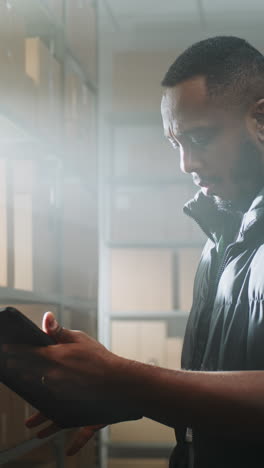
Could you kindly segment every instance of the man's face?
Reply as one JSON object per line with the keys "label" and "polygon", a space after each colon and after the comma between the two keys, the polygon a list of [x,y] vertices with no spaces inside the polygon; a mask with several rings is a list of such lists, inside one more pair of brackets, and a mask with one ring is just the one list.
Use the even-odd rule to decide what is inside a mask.
{"label": "man's face", "polygon": [[165,135],[174,147],[179,148],[180,156],[180,167],[182,171],[192,175],[194,183],[200,187],[205,195],[213,195],[223,200],[228,200],[239,203],[251,198],[259,191],[264,183],[263,175],[264,171],[263,153],[257,146],[246,126],[245,119],[241,111],[236,111],[228,108],[223,98],[213,99],[207,95],[205,78],[201,77],[196,77],[180,84],[173,88],[167,88],[162,99],[161,108]]}

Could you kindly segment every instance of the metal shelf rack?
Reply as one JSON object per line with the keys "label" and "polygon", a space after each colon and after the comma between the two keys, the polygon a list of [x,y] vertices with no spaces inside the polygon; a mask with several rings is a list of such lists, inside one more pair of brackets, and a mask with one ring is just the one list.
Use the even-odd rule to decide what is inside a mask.
{"label": "metal shelf rack", "polygon": [[[57,18],[45,4],[43,0],[11,0],[10,5],[8,0],[5,0],[8,8],[14,8],[19,16],[25,18],[27,37],[39,37],[48,47],[51,54],[60,62],[62,69],[62,90],[64,86],[65,70],[71,70],[79,76],[82,82],[91,92],[97,98],[98,89],[97,84],[89,77],[89,70],[85,72],[66,40],[65,27],[66,0],[62,1],[62,14],[61,19]],[[1,138],[1,144],[8,155],[7,160],[13,157],[23,159],[24,154],[31,155],[33,160],[37,152],[39,158],[54,160],[59,168],[59,173],[56,182],[61,186],[63,176],[63,153],[59,144],[48,142],[41,134],[37,135],[28,123],[16,114],[16,110],[1,104],[0,109],[0,119],[13,131],[7,133],[13,136],[9,139]],[[57,256],[56,278],[58,294],[42,291],[28,291],[12,288],[13,265],[8,272],[8,287],[0,287],[0,299],[2,304],[52,304],[58,307],[58,319],[63,323],[63,314],[64,308],[76,308],[82,313],[94,315],[97,310],[97,298],[87,299],[79,297],[67,297],[62,290],[62,263],[61,240],[61,226],[57,226],[56,230]],[[65,450],[64,441],[66,431],[62,431],[58,434],[43,440],[36,438],[25,441],[9,449],[0,450],[0,465],[11,462],[39,447],[44,445],[51,440],[54,450],[54,457],[57,468],[64,468],[64,454]],[[56,208],[58,215],[61,211],[62,206],[59,198]],[[8,234],[10,234],[10,213],[7,214]],[[15,149],[14,155],[9,156],[9,149]],[[8,264],[14,260],[9,254]],[[8,243],[12,243],[12,233],[10,238],[8,237]],[[97,190],[93,185],[92,190]]]}

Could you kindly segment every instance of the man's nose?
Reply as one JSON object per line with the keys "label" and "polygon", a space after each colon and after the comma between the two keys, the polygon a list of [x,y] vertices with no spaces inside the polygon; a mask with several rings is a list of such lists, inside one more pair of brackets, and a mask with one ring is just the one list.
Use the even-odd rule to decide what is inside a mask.
{"label": "man's nose", "polygon": [[199,172],[199,171],[202,167],[202,163],[201,156],[195,151],[181,149],[180,167],[182,172],[187,173]]}

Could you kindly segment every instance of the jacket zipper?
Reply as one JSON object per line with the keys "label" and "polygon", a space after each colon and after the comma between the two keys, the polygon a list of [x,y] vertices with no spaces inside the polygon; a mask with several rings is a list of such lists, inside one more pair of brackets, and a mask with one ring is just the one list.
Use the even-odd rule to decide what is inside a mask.
{"label": "jacket zipper", "polygon": [[[220,281],[222,275],[226,267],[229,257],[229,253],[232,248],[237,244],[234,242],[227,246],[225,250],[223,255],[222,260],[217,270],[215,279],[211,280],[208,290],[208,297],[206,302],[207,308],[213,305],[217,293],[218,285]],[[190,463],[190,459],[191,445],[193,446],[194,438],[194,434],[192,428],[186,427],[186,443],[189,439],[188,458],[188,463]],[[205,230],[196,217],[191,214],[189,209],[184,209],[185,213],[194,220],[207,237],[211,239],[215,244],[215,242],[211,235]],[[235,237],[235,240],[239,234],[239,230]]]}

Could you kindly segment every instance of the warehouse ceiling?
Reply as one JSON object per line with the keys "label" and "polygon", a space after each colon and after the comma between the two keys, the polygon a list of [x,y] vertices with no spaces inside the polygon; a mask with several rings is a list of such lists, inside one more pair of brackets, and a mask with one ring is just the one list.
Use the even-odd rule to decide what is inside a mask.
{"label": "warehouse ceiling", "polygon": [[148,27],[176,24],[182,22],[186,24],[194,23],[199,24],[200,22],[204,26],[206,22],[223,20],[226,21],[238,21],[258,19],[264,12],[264,0],[253,0],[249,1],[241,0],[132,0],[105,0],[115,19],[120,28],[125,29],[129,28],[138,29]]}
{"label": "warehouse ceiling", "polygon": [[166,48],[175,44],[175,39],[184,44],[198,38],[215,34],[231,34],[243,36],[257,45],[262,42],[263,30],[264,0],[136,0],[102,0],[105,12],[110,20],[112,31],[120,34],[116,36],[116,48],[128,48],[132,46],[138,48]]}

